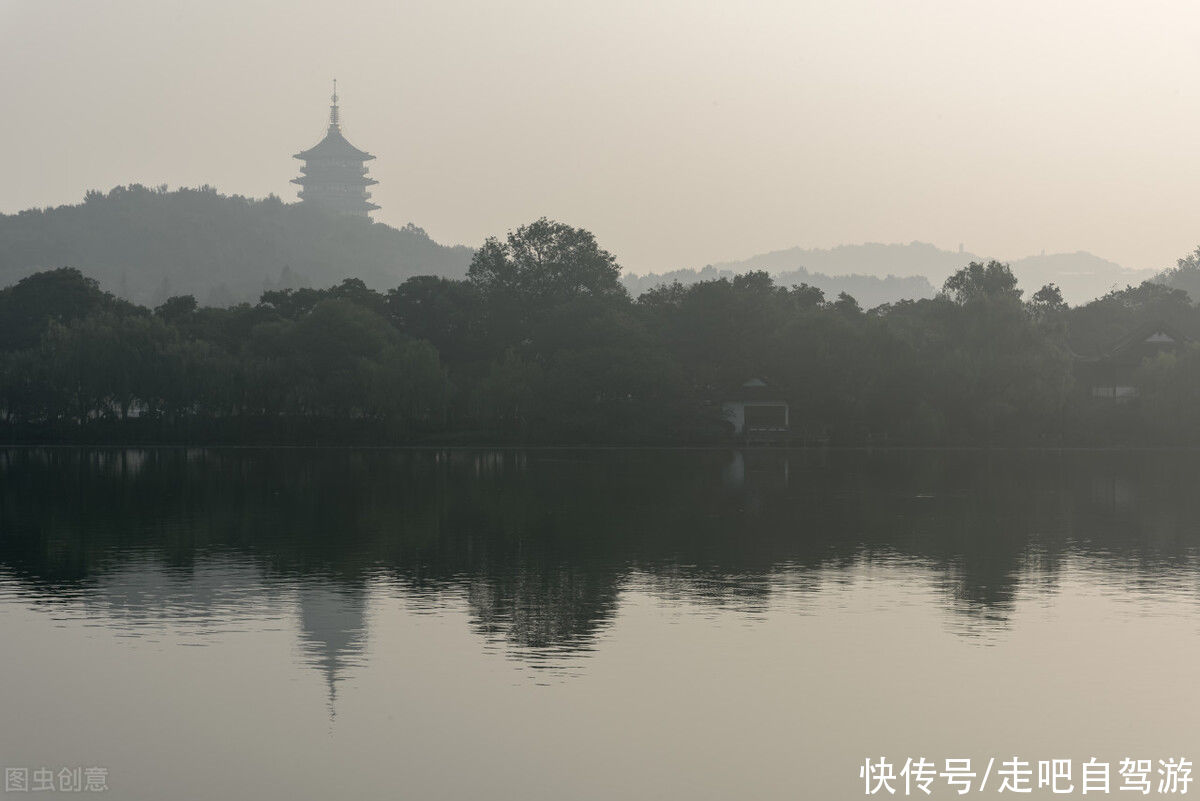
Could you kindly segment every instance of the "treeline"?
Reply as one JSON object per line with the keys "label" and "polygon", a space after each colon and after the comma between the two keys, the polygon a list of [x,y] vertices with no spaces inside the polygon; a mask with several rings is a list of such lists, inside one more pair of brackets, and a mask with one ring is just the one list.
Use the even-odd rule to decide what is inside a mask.
{"label": "treeline", "polygon": [[847,293],[831,299],[812,285],[779,286],[762,271],[698,283],[661,285],[633,299],[621,284],[617,261],[586,231],[543,219],[482,244],[464,280],[417,276],[384,293],[351,278],[331,288],[264,291],[258,302],[225,308],[199,307],[193,296],[175,296],[151,309],[117,299],[71,268],[41,272],[0,292],[0,428],[8,441],[391,443],[415,442],[692,443],[728,441],[729,431],[719,408],[748,378],[761,377],[789,398],[792,433],[799,442],[944,445],[1200,443],[1200,351],[1191,348],[1143,366],[1141,396],[1120,405],[1091,397],[1080,369],[1143,324],[1167,323],[1190,338],[1200,334],[1200,314],[1184,291],[1149,283],[1112,293],[1083,307],[1069,308],[1052,284],[1025,298],[1007,265],[971,263],[950,277],[937,297],[864,309]]}

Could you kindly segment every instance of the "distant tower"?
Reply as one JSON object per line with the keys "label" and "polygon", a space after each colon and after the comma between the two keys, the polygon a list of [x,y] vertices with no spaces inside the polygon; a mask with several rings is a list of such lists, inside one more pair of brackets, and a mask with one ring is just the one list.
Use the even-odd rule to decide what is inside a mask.
{"label": "distant tower", "polygon": [[315,146],[294,156],[306,163],[301,169],[302,176],[291,181],[302,186],[299,196],[303,203],[342,215],[369,217],[369,213],[380,207],[368,201],[371,195],[365,188],[378,182],[366,176],[367,168],[363,163],[376,157],[351,145],[342,134],[340,127],[338,100],[335,79],[330,114],[330,123],[325,137]]}

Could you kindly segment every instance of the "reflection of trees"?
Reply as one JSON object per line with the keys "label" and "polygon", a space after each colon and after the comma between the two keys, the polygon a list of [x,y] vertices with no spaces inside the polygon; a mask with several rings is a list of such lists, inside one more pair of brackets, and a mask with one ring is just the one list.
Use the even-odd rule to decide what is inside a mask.
{"label": "reflection of trees", "polygon": [[[240,569],[227,572],[229,582],[244,582],[246,567],[313,590],[299,599],[306,649],[326,672],[332,691],[341,670],[362,649],[364,590],[371,576],[388,576],[414,599],[448,590],[466,594],[476,629],[531,653],[585,648],[614,614],[621,589],[632,579],[659,595],[754,609],[766,604],[777,587],[816,587],[825,570],[894,559],[929,572],[946,591],[948,606],[969,618],[1004,619],[1020,587],[1053,588],[1068,555],[1153,577],[1192,561],[1200,535],[1190,524],[1200,509],[1187,479],[1197,456],[1186,454],[910,452],[543,451],[169,450],[129,451],[20,450],[0,452],[0,566],[29,592],[48,599],[82,593],[126,609],[137,601],[150,614],[205,607],[233,596],[195,572],[217,558]],[[140,563],[164,576],[115,584]]]}
{"label": "reflection of trees", "polygon": [[487,635],[500,634],[519,648],[534,653],[545,650],[556,651],[586,648],[596,630],[611,618],[617,607],[617,588],[612,578],[563,565],[556,569],[521,569],[494,578],[471,580],[468,590],[468,599],[476,628]]}

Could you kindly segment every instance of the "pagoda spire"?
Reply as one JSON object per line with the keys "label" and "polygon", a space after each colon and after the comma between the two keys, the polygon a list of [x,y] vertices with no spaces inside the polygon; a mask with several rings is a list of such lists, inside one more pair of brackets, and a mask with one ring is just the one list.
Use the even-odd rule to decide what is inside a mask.
{"label": "pagoda spire", "polygon": [[305,163],[300,176],[291,181],[301,186],[300,197],[303,204],[338,214],[370,218],[369,213],[379,207],[370,201],[371,194],[366,189],[377,182],[367,176],[366,162],[376,158],[371,154],[355,147],[347,141],[340,128],[339,98],[335,79],[333,85],[328,129],[324,138],[315,146],[294,156]]}

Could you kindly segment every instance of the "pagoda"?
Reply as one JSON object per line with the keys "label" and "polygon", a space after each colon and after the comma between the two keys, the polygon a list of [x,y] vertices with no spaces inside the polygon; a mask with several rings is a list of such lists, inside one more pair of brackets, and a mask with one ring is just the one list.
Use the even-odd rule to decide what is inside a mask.
{"label": "pagoda", "polygon": [[336,85],[334,81],[329,127],[324,138],[313,147],[294,156],[306,163],[301,169],[302,176],[291,180],[302,187],[299,196],[304,204],[342,215],[368,217],[370,212],[380,207],[370,202],[367,187],[378,182],[366,176],[367,168],[364,163],[376,157],[351,145],[341,133]]}

